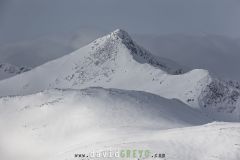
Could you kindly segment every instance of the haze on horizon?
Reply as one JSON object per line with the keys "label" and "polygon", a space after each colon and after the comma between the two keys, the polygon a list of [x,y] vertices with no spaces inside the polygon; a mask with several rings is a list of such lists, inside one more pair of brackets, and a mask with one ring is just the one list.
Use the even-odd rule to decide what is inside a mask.
{"label": "haze on horizon", "polygon": [[125,0],[50,0],[0,0],[0,42],[3,43],[27,40],[32,39],[51,34],[56,34],[64,32],[70,32],[84,28],[92,28],[109,32],[117,28],[121,28],[126,30],[132,34],[149,34],[156,35],[176,33],[195,35],[204,34],[216,34],[234,37],[240,37],[240,23],[239,19],[240,15],[240,0],[203,0],[199,1],[195,0]]}

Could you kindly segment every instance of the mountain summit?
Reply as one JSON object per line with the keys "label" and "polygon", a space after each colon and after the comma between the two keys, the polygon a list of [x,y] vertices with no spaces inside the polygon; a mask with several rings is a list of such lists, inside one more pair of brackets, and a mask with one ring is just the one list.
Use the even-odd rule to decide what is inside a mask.
{"label": "mountain summit", "polygon": [[133,41],[132,40],[129,34],[125,31],[121,29],[117,29],[111,33],[109,34],[114,37],[119,38],[126,41],[127,42]]}
{"label": "mountain summit", "polygon": [[135,43],[126,31],[118,29],[113,32],[96,40],[84,47],[79,49],[72,53],[42,65],[32,70],[0,82],[0,96],[15,95],[23,95],[38,92],[47,89],[57,88],[64,89],[68,88],[75,89],[81,89],[89,87],[94,87],[113,88],[127,90],[132,90],[149,92],[170,99],[177,99],[185,103],[194,108],[206,111],[211,114],[216,113],[215,118],[222,118],[233,121],[239,121],[240,89],[235,85],[224,82],[212,77],[207,70],[197,69],[189,71],[185,68],[169,60],[154,56],[149,52]]}
{"label": "mountain summit", "polygon": [[120,45],[125,48],[129,50],[128,53],[131,54],[134,59],[140,63],[148,63],[165,71],[171,74],[180,74],[189,71],[186,67],[181,66],[174,62],[170,60],[160,57],[155,56],[148,51],[141,47],[135,43],[127,32],[123,30],[119,29],[118,29],[105,36],[94,41],[94,42],[88,45],[92,45],[92,48],[98,47],[103,49],[101,50],[108,51],[112,53],[115,53],[110,51],[112,50],[110,49],[114,49],[114,45],[116,47]]}
{"label": "mountain summit", "polygon": [[[97,39],[88,45],[73,52],[67,55],[44,64],[28,72],[11,78],[5,81],[0,81],[0,88],[3,92],[0,93],[0,95],[19,95],[32,93],[51,88],[77,88],[77,89],[94,86],[114,87],[119,88],[118,85],[125,86],[123,89],[127,89],[129,84],[133,83],[134,88],[138,88],[138,86],[145,86],[148,91],[146,84],[159,83],[159,76],[168,75],[175,75],[183,73],[187,71],[187,69],[169,60],[155,56],[135,43],[126,31],[118,29],[109,34]],[[10,86],[14,86],[14,89],[10,89]],[[20,84],[15,82],[21,82]]]}

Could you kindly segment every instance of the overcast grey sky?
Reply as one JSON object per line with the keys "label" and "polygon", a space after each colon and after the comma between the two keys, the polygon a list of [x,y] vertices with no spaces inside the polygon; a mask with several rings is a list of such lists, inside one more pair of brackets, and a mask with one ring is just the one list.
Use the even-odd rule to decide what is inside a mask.
{"label": "overcast grey sky", "polygon": [[118,28],[122,28],[131,33],[154,34],[182,33],[191,34],[221,34],[236,37],[240,37],[240,0],[0,0],[0,39],[2,42],[15,41],[19,41],[27,39],[60,32],[65,32],[77,30],[78,28],[87,27],[97,28],[108,31]]}

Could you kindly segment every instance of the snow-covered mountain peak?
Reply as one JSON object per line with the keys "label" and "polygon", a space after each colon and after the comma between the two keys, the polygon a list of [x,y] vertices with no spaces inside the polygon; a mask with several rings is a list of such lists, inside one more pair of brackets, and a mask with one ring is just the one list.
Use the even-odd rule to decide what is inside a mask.
{"label": "snow-covered mountain peak", "polygon": [[[113,31],[106,35],[95,40],[93,44],[103,45],[104,43],[113,42],[114,42],[115,45],[122,43],[125,44],[130,43],[134,43],[130,35],[125,31],[121,29],[117,29]],[[92,45],[92,43],[89,44]]]}
{"label": "snow-covered mountain peak", "polygon": [[116,29],[116,30],[111,33],[110,32],[111,37],[119,38],[123,40],[130,41],[132,41],[132,39],[129,34],[125,31],[121,29]]}
{"label": "snow-covered mountain peak", "polygon": [[[183,67],[178,65],[170,60],[154,56],[149,52],[135,43],[131,38],[128,33],[119,29],[107,35],[97,39],[91,43],[67,55],[47,63],[35,68],[29,72],[12,78],[7,81],[0,82],[0,88],[3,92],[0,93],[1,96],[6,95],[18,95],[32,93],[51,88],[82,88],[96,86],[100,86],[108,88],[121,88],[125,89],[131,82],[133,89],[138,87],[140,85],[145,85],[149,84],[151,86],[145,88],[143,91],[150,91],[149,88],[156,88],[156,85],[161,84],[164,79],[164,75],[168,74],[173,75],[180,74],[184,71]],[[14,84],[14,90],[12,90],[7,86]],[[38,79],[44,77],[44,82]],[[21,80],[21,84],[15,83]],[[156,91],[152,93],[159,93]]]}
{"label": "snow-covered mountain peak", "polygon": [[[116,89],[143,91],[152,93],[170,99],[178,99],[192,107],[205,110],[212,107],[211,112],[220,112],[227,115],[227,119],[234,120],[239,120],[239,115],[238,111],[240,102],[240,89],[231,87],[228,83],[219,82],[205,70],[197,69],[187,72],[182,67],[171,61],[163,58],[157,57],[135,43],[125,31],[121,30],[117,30],[109,34],[94,41],[88,45],[75,51],[65,56],[35,68],[30,71],[0,82],[0,96],[15,95],[24,95],[38,92],[47,89],[57,88],[64,89],[70,88],[73,89],[81,89],[89,87],[118,88]],[[213,96],[215,101],[211,100]],[[227,109],[223,106],[229,106]]]}
{"label": "snow-covered mountain peak", "polygon": [[171,61],[171,60],[156,56],[151,53],[147,50],[137,44],[126,31],[119,29],[116,30],[102,37],[97,39],[88,45],[89,48],[91,48],[92,52],[96,52],[93,54],[100,56],[100,57],[104,57],[105,55],[105,60],[108,56],[108,60],[112,60],[112,57],[119,58],[124,56],[125,58],[128,57],[128,59],[132,59],[137,62],[143,64],[149,64],[162,70],[168,73],[176,75],[179,74],[185,73],[190,70],[186,67],[180,65],[175,62]]}

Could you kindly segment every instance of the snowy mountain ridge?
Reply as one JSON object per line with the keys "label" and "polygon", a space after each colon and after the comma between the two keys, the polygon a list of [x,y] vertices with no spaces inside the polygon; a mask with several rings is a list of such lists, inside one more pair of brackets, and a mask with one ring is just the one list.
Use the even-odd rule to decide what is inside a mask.
{"label": "snowy mountain ridge", "polygon": [[[94,43],[97,47],[98,45],[100,46],[102,45],[106,47],[106,48],[102,48],[102,50],[106,49],[108,47],[111,48],[111,45],[116,45],[119,43],[121,43],[125,45],[125,46],[130,52],[134,59],[140,63],[148,63],[156,67],[158,67],[165,71],[170,73],[171,74],[180,74],[188,71],[190,70],[186,67],[181,66],[171,60],[160,57],[155,56],[148,51],[143,48],[135,43],[127,32],[123,30],[119,29],[118,29],[107,35],[94,41]],[[99,52],[101,52],[100,49]]]}
{"label": "snowy mountain ridge", "polygon": [[30,70],[30,68],[26,67],[21,66],[23,67],[21,67],[7,63],[0,63],[0,80],[2,80],[16,75]]}
{"label": "snowy mountain ridge", "polygon": [[[190,71],[186,68],[168,60],[154,56],[152,54],[136,44],[126,32],[119,29],[107,35],[94,41],[85,47],[81,48],[70,54],[49,62],[30,71],[6,80],[0,81],[0,96],[13,95],[24,95],[38,92],[46,89],[57,88],[65,88],[81,89],[94,86],[106,88],[114,88],[126,90],[132,90],[149,92],[170,99],[178,99],[192,107],[201,110],[207,110],[211,115],[216,112],[224,115],[224,119],[232,121],[240,121],[239,104],[239,96],[240,90],[223,81],[217,79],[206,70],[200,69],[195,69]],[[217,114],[214,118],[219,119],[222,117]],[[228,108],[232,108],[230,113]],[[22,84],[15,83],[20,81]]]}

